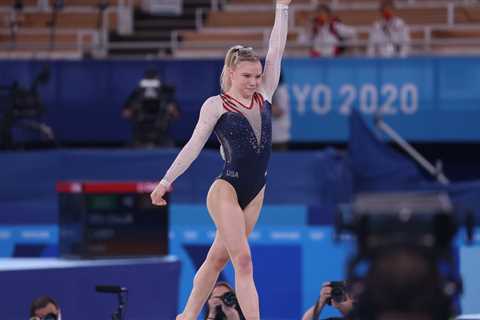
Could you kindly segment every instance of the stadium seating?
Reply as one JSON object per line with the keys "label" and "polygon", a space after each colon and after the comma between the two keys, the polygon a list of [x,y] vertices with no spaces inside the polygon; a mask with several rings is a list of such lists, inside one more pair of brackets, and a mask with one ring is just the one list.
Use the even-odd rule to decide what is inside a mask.
{"label": "stadium seating", "polygon": [[[98,48],[102,19],[98,6],[99,0],[65,0],[63,9],[54,12],[51,8],[53,1],[49,0],[50,8],[41,7],[38,0],[27,0],[23,2],[23,9],[15,12],[11,7],[12,1],[0,0],[0,49],[0,58],[37,57],[51,57],[55,58],[64,57],[80,58]],[[117,10],[108,10],[106,22],[110,31],[115,29],[117,25]],[[116,5],[118,0],[110,0],[109,5]],[[54,23],[54,31],[51,30]]]}
{"label": "stadium seating", "polygon": [[[12,1],[0,0],[0,49],[0,57],[12,56],[17,57],[18,52],[37,54],[41,52],[64,52],[82,57],[86,53],[90,53],[98,48],[102,33],[109,35],[107,52],[115,54],[115,44],[128,49],[125,54],[134,53],[136,48],[139,54],[158,54],[160,48],[166,48],[165,53],[181,57],[223,56],[227,47],[239,43],[256,47],[261,54],[265,53],[274,16],[272,10],[272,0],[241,0],[219,1],[219,10],[211,9],[208,0],[184,0],[184,12],[179,16],[156,16],[140,11],[141,0],[126,1],[116,0],[109,1],[107,30],[102,29],[100,13],[98,6],[100,0],[65,0],[63,9],[58,12],[56,19],[56,33],[51,37],[50,27],[53,15],[51,11],[39,7],[40,0],[24,0],[24,10],[16,15],[16,28],[12,34]],[[446,1],[408,0],[410,1],[398,1],[398,13],[411,28],[413,54],[436,53],[480,52],[480,7],[478,3],[456,0]],[[354,26],[358,29],[358,41],[354,53],[363,54],[367,42],[369,28],[378,17],[378,3],[374,0],[330,0],[335,12],[344,23]],[[292,6],[287,56],[307,56],[309,51],[306,45],[298,43],[297,37],[315,14],[315,0],[296,0]],[[115,32],[119,22],[118,3],[135,6],[130,12],[135,20],[132,35],[120,35]],[[150,51],[140,50],[150,44],[154,47]],[[49,6],[53,4],[54,0],[48,0]]]}
{"label": "stadium seating", "polygon": [[[468,51],[480,51],[480,43],[478,36],[480,32],[480,6],[472,4],[468,5],[463,1],[439,1],[435,3],[418,0],[399,4],[398,13],[411,28],[412,45],[414,53],[422,53],[430,51],[441,53],[447,52],[457,53],[460,46]],[[239,43],[256,46],[260,52],[264,52],[267,44],[268,35],[274,18],[270,0],[233,0],[221,11],[210,11],[201,30],[181,32],[179,36],[182,41],[176,51],[177,56],[195,56],[203,43],[202,54],[207,50],[211,56],[223,56],[225,48],[235,43]],[[359,33],[358,38],[360,45],[358,52],[362,53],[368,38],[368,32],[372,22],[378,19],[377,2],[370,0],[333,0],[335,12],[342,21],[349,25],[357,27]],[[293,16],[290,27],[289,42],[287,46],[287,55],[307,55],[308,49],[294,41],[315,13],[314,6],[311,1],[301,0],[294,3],[292,12]]]}

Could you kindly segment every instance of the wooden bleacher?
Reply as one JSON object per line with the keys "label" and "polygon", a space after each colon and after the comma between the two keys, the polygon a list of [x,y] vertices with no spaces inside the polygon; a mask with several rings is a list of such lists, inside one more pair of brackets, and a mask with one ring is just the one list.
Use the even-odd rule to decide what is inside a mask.
{"label": "wooden bleacher", "polygon": [[231,12],[217,11],[215,12],[210,12],[210,13],[205,24],[206,27],[215,28],[243,27],[247,26],[254,27],[269,27],[273,26],[274,16],[272,12],[264,12],[260,11],[254,12]]}
{"label": "wooden bleacher", "polygon": [[[37,53],[42,51],[55,52],[59,55],[64,51],[69,56],[75,56],[82,57],[85,49],[88,53],[98,45],[98,30],[101,18],[97,7],[99,0],[65,0],[63,9],[56,12],[55,34],[52,45],[51,41],[50,28],[53,16],[51,9],[39,8],[37,0],[24,0],[24,9],[15,15],[16,25],[14,38],[10,28],[13,10],[11,9],[12,1],[0,0],[0,47],[3,52],[2,58],[7,54],[14,56],[13,52],[20,51],[26,55],[29,50]],[[108,10],[108,27],[110,31],[115,29],[117,25],[117,15],[115,10]],[[109,5],[116,5],[119,0],[111,0]],[[49,0],[51,5],[54,0]]]}
{"label": "wooden bleacher", "polygon": [[[85,41],[86,43],[93,44],[94,38],[92,34],[88,34],[80,35],[73,31],[72,32],[62,33],[56,33],[54,36],[54,40],[57,46],[62,47],[71,47],[71,44],[79,41],[79,37],[82,37],[82,41]],[[20,33],[16,35],[16,44],[20,46],[27,44],[31,44],[39,46],[42,46],[49,43],[50,39],[50,35],[47,31],[43,33],[37,33],[33,34],[27,33]],[[10,35],[6,34],[0,34],[0,42],[10,41]]]}
{"label": "wooden bleacher", "polygon": [[[186,31],[181,33],[182,40],[192,44],[196,44],[199,46],[207,44],[205,43],[214,44],[227,44],[230,46],[241,44],[247,46],[252,46],[256,47],[263,44],[264,39],[265,35],[261,33],[255,32],[224,33],[214,32],[204,32],[200,33],[192,31]],[[295,31],[288,34],[288,41],[296,41],[298,35]]]}
{"label": "wooden bleacher", "polygon": [[[78,7],[97,7],[99,3],[99,0],[64,0],[64,6],[67,7],[77,6]],[[24,7],[33,7],[38,5],[39,1],[37,0],[23,0]],[[0,0],[0,6],[6,6],[4,7],[12,6],[13,0]],[[108,4],[111,6],[118,5],[122,0],[108,0]],[[141,0],[135,0],[133,5],[137,6],[141,4]],[[52,6],[55,0],[49,0],[49,5]]]}
{"label": "wooden bleacher", "polygon": [[[68,12],[60,11],[57,15],[56,21],[57,29],[96,29],[99,20],[99,16],[98,12],[93,12],[89,13],[85,12]],[[51,13],[45,12],[39,12],[37,13],[26,13],[22,15],[20,23],[20,28],[45,28],[49,26],[49,22],[53,19]],[[113,30],[116,25],[116,15],[112,12],[109,18],[109,27]]]}
{"label": "wooden bleacher", "polygon": [[[24,0],[23,2],[24,6],[36,6],[38,3],[38,1],[36,0]],[[10,0],[0,0],[0,6],[3,6],[8,7],[12,6],[12,5],[14,1]]]}
{"label": "wooden bleacher", "polygon": [[480,23],[480,7],[469,7],[459,6],[455,12],[455,22],[458,23]]}
{"label": "wooden bleacher", "polygon": [[[209,13],[205,26],[208,27],[243,27],[247,26],[256,27],[272,27],[274,15],[273,12],[255,11],[234,11],[230,12],[220,11]],[[417,9],[411,8],[398,10],[398,15],[404,19],[408,25],[420,25],[443,24],[447,23],[447,8],[421,8]],[[358,26],[365,26],[370,25],[379,18],[378,11],[369,9],[351,9],[347,10],[340,10],[336,12],[337,16],[343,21],[349,25]],[[295,26],[304,26],[310,18],[316,15],[315,11],[301,10],[295,12]],[[462,20],[467,21],[466,15],[458,15]],[[480,10],[478,19],[480,20]]]}
{"label": "wooden bleacher", "polygon": [[[237,5],[271,5],[273,2],[273,0],[232,0],[228,2],[230,3],[228,4]],[[310,4],[311,2],[311,0],[295,0],[295,4]]]}
{"label": "wooden bleacher", "polygon": [[[396,13],[410,25],[421,25],[444,24],[448,23],[447,16],[447,8],[420,8],[416,9],[412,8],[404,9],[398,9]],[[339,19],[349,25],[356,26],[367,26],[371,25],[373,21],[377,20],[379,17],[377,10],[367,9],[351,9],[347,10],[339,10],[335,12]],[[305,26],[308,20],[317,14],[315,12],[304,10],[302,10],[295,13],[295,22],[296,26]]]}

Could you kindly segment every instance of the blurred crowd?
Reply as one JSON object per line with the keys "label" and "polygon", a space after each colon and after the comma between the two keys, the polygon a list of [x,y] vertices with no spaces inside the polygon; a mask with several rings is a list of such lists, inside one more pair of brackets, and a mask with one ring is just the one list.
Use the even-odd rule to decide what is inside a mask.
{"label": "blurred crowd", "polygon": [[[358,31],[353,27],[348,25],[348,21],[342,21],[327,4],[319,4],[314,13],[308,20],[305,28],[300,34],[298,38],[299,43],[310,47],[310,56],[315,57],[335,57],[351,53],[361,41]],[[410,48],[410,34],[409,29],[404,20],[397,15],[396,9],[393,1],[389,0],[381,0],[379,3],[378,19],[372,23],[368,36],[366,54],[371,57],[405,57],[409,54]]]}

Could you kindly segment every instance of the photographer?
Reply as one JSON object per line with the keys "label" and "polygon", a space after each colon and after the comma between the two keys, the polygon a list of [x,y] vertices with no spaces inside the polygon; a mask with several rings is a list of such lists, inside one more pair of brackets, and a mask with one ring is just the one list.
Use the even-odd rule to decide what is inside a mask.
{"label": "photographer", "polygon": [[[326,304],[330,305],[338,310],[344,316],[346,316],[352,312],[354,305],[354,300],[349,290],[346,282],[342,281],[334,281],[330,282],[327,282],[323,284],[321,289],[319,298],[315,304],[304,313],[302,320],[309,320],[318,319],[321,312]],[[327,318],[330,319],[344,319],[342,318]]]}
{"label": "photographer", "polygon": [[174,98],[175,92],[175,88],[162,83],[156,70],[152,69],[145,70],[144,78],[139,83],[138,87],[130,94],[122,111],[122,117],[132,121],[133,125],[133,147],[174,147],[173,139],[168,134],[168,129],[171,121],[180,118],[180,112],[177,104]]}
{"label": "photographer", "polygon": [[208,320],[245,320],[240,308],[233,289],[225,282],[218,282],[213,289],[208,299],[206,306],[205,319]]}
{"label": "photographer", "polygon": [[60,308],[56,301],[52,298],[48,296],[42,296],[37,298],[31,302],[29,320],[61,320],[61,313]]}
{"label": "photographer", "polygon": [[[356,303],[354,312],[355,319],[384,320],[450,320],[458,313],[457,299],[462,290],[462,281],[457,269],[457,260],[455,250],[455,237],[463,220],[462,213],[453,207],[448,194],[441,192],[422,192],[374,193],[365,193],[357,197],[353,203],[350,214],[342,214],[336,229],[355,233],[357,244],[356,254],[350,258],[347,268],[348,279],[354,284]],[[472,233],[473,223],[466,223],[467,233]]]}
{"label": "photographer", "polygon": [[[0,105],[3,102],[7,107],[2,110],[0,120],[0,148],[7,149],[13,149],[24,146],[27,142],[32,143],[42,143],[48,146],[52,146],[56,145],[54,132],[51,127],[44,122],[44,118],[46,111],[43,105],[39,91],[39,87],[48,83],[50,76],[50,72],[49,68],[46,64],[36,76],[29,87],[22,86],[16,81],[10,86],[0,88],[0,90],[4,96],[5,101],[0,101]],[[29,141],[21,141],[14,136],[14,132],[19,130],[25,135],[35,133],[39,134],[39,136]]]}
{"label": "photographer", "polygon": [[359,296],[357,315],[360,319],[387,320],[447,320],[453,318],[452,295],[447,294],[455,291],[454,283],[442,278],[437,262],[426,252],[414,247],[399,247],[393,247],[377,256],[371,264],[364,280],[363,291]]}

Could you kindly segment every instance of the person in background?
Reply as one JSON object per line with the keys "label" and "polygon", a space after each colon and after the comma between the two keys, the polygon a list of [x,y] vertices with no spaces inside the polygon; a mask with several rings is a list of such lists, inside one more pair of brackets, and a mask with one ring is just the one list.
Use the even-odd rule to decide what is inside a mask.
{"label": "person in background", "polygon": [[175,99],[175,88],[163,83],[155,69],[151,68],[146,70],[143,79],[141,79],[138,85],[128,98],[122,110],[122,117],[131,121],[133,128],[133,147],[174,147],[174,142],[168,131],[170,125],[173,120],[177,120],[180,116],[180,111]]}
{"label": "person in background", "polygon": [[216,284],[208,298],[206,305],[205,320],[245,320],[237,301],[235,293],[228,283],[221,281]]}
{"label": "person in background", "polygon": [[369,36],[369,42],[367,52],[368,56],[389,57],[407,57],[410,51],[410,42],[411,42],[409,29],[404,20],[396,15],[394,3],[390,0],[382,0],[380,3],[380,10],[381,18],[373,24]]}
{"label": "person in background", "polygon": [[313,57],[333,57],[342,55],[347,52],[346,42],[356,38],[356,30],[352,27],[345,25],[338,17],[334,15],[330,7],[325,4],[320,4],[317,9],[317,14],[308,24],[306,28],[299,38],[299,43],[310,44],[310,55]]}
{"label": "person in background", "polygon": [[288,144],[290,140],[290,128],[291,124],[290,117],[290,108],[288,91],[283,79],[283,72],[280,76],[279,84],[273,96],[272,101],[272,146],[273,150],[278,151],[284,151],[288,149]]}
{"label": "person in background", "polygon": [[29,314],[30,320],[61,320],[61,311],[59,306],[57,302],[52,298],[48,296],[41,296],[32,301],[30,308],[30,312]]}
{"label": "person in background", "polygon": [[[323,284],[320,293],[320,295],[316,303],[305,312],[301,320],[313,320],[318,319],[322,311],[327,304],[330,305],[339,311],[343,315],[341,316],[347,317],[353,311],[354,307],[355,300],[352,296],[351,291],[346,282],[331,281],[333,282],[327,282]],[[331,320],[338,319],[345,319],[339,317],[327,318]]]}
{"label": "person in background", "polygon": [[455,315],[454,305],[456,285],[445,277],[446,266],[437,260],[431,250],[426,250],[420,247],[406,245],[404,246],[393,246],[384,252],[378,253],[370,264],[362,283],[363,290],[359,293],[356,309],[356,318],[361,319],[392,320],[449,320],[454,319]]}

